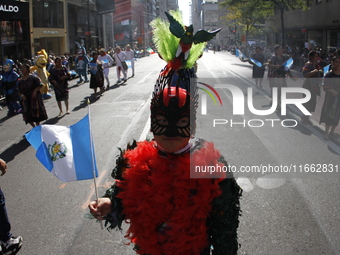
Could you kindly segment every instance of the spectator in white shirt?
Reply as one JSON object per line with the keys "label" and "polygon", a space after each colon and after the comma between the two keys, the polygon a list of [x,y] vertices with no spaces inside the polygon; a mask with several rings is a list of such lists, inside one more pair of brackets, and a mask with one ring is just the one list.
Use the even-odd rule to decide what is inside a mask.
{"label": "spectator in white shirt", "polygon": [[124,76],[123,82],[124,80],[124,83],[127,79],[127,73],[124,69],[122,65],[122,61],[126,61],[127,58],[125,52],[121,51],[120,45],[115,48],[115,53],[114,57],[116,62],[117,72],[117,79],[118,77],[117,83],[122,81],[120,77],[120,72],[122,72]]}
{"label": "spectator in white shirt", "polygon": [[131,77],[134,77],[134,70],[135,72],[134,65],[134,54],[135,54],[133,50],[131,48],[129,44],[127,44],[125,48],[125,52],[127,57],[127,61],[128,59],[131,63],[132,74]]}
{"label": "spectator in white shirt", "polygon": [[114,61],[113,61],[112,57],[108,54],[107,54],[105,49],[103,48],[101,48],[100,51],[100,56],[99,54],[98,59],[102,64],[103,69],[104,77],[107,82],[106,90],[107,89],[108,89],[110,85],[109,76],[108,78],[109,73],[109,69],[112,65]]}

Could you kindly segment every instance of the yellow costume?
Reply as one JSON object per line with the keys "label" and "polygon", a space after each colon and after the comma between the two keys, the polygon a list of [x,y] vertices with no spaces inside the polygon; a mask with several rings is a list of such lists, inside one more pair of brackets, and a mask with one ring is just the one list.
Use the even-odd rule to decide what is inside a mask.
{"label": "yellow costume", "polygon": [[42,95],[43,99],[47,99],[51,98],[51,95],[48,93],[49,89],[49,83],[48,79],[49,73],[46,69],[47,62],[48,58],[48,56],[44,48],[40,51],[36,53],[38,53],[38,56],[35,63],[35,66],[32,66],[30,69],[31,72],[35,72],[39,78],[40,78],[43,85],[43,86],[40,90],[40,91]]}

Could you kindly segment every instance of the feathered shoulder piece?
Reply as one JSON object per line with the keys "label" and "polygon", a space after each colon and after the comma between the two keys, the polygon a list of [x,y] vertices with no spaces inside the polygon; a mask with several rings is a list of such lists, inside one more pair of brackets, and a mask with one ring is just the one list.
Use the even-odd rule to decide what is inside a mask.
{"label": "feathered shoulder piece", "polygon": [[213,38],[220,30],[220,29],[210,32],[204,30],[200,30],[194,34],[192,25],[188,26],[183,26],[181,15],[179,11],[170,11],[170,13],[165,12],[169,21],[162,20],[161,18],[157,18],[150,23],[153,28],[153,39],[158,51],[160,57],[168,63],[167,70],[178,70],[181,68],[192,68],[194,64],[202,54],[206,42]]}

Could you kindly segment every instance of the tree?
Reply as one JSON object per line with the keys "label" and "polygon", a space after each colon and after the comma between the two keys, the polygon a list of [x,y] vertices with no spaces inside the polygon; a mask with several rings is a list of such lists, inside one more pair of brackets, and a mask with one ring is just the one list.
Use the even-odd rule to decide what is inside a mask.
{"label": "tree", "polygon": [[262,1],[269,2],[270,2],[274,4],[274,8],[275,8],[280,11],[281,28],[282,42],[282,46],[285,46],[286,44],[286,39],[285,26],[284,15],[285,11],[287,11],[297,9],[301,9],[306,10],[308,7],[308,0],[264,0]]}
{"label": "tree", "polygon": [[247,38],[252,33],[257,30],[256,24],[261,23],[265,20],[265,18],[272,14],[273,8],[268,8],[268,3],[264,3],[259,0],[252,0],[254,1],[248,0],[249,1],[243,0],[226,0],[220,3],[220,7],[227,9],[226,14],[224,17],[228,23],[232,22],[233,23],[242,26]]}
{"label": "tree", "polygon": [[[226,0],[221,2],[221,6],[227,7],[227,9],[234,8],[240,11],[251,3],[256,3],[253,9],[253,12],[257,12],[263,8],[267,12],[266,14],[270,13],[273,14],[277,9],[280,13],[281,29],[282,39],[282,43],[283,47],[286,44],[285,27],[284,15],[285,11],[293,10],[299,8],[305,10],[308,8],[308,0],[252,0]],[[264,16],[267,21],[269,16]]]}
{"label": "tree", "polygon": [[219,3],[220,7],[227,10],[226,14],[224,17],[228,22],[232,22],[235,24],[242,26],[244,31],[247,39],[249,34],[257,30],[256,24],[261,23],[265,20],[268,16],[273,14],[273,9],[270,3],[265,2],[260,0],[226,0]]}

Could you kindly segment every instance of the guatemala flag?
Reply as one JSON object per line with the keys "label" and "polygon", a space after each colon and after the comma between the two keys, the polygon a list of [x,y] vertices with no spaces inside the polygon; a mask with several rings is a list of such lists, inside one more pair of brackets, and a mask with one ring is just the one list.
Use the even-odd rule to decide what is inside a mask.
{"label": "guatemala flag", "polygon": [[287,71],[291,68],[294,62],[292,58],[289,58],[288,60],[283,63],[284,70]]}
{"label": "guatemala flag", "polygon": [[250,61],[254,64],[260,68],[261,66],[262,68],[262,63],[252,58],[250,58]]}
{"label": "guatemala flag", "polygon": [[128,68],[132,68],[132,65],[131,60],[127,60],[125,61],[128,67]]}
{"label": "guatemala flag", "polygon": [[98,64],[96,63],[89,63],[89,68],[90,72],[94,75],[96,75],[96,74],[98,70]]}
{"label": "guatemala flag", "polygon": [[90,129],[90,124],[89,115],[87,114],[84,118],[75,124],[68,127],[56,125],[40,125],[35,127],[28,133],[24,135],[28,141],[36,150],[36,156],[43,165],[54,175],[59,179],[65,182],[90,179],[94,179],[94,171],[97,178],[98,174]]}
{"label": "guatemala flag", "polygon": [[236,57],[245,58],[247,58],[240,50],[236,49]]}
{"label": "guatemala flag", "polygon": [[323,71],[325,75],[330,69],[330,64],[328,65],[324,67],[323,66]]}

